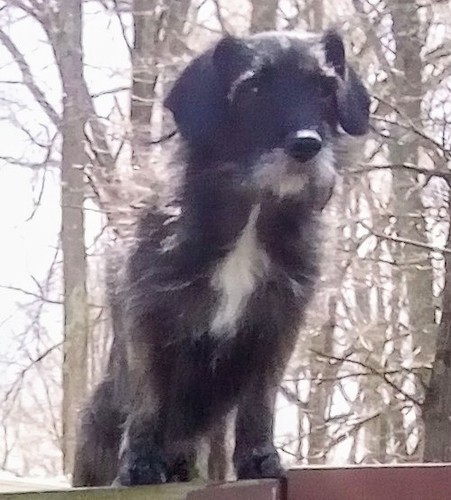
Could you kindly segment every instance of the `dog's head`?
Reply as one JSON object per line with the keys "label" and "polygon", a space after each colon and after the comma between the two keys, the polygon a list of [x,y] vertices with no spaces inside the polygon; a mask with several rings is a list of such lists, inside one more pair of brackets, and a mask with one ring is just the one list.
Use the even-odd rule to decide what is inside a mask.
{"label": "dog's head", "polygon": [[[337,136],[345,134],[356,136],[366,134],[369,117],[369,97],[363,85],[353,69],[348,65],[342,40],[336,32],[327,32],[323,35],[313,34],[303,36],[292,33],[268,32],[241,38],[225,37],[214,47],[196,59],[185,69],[165,101],[165,106],[172,111],[180,133],[193,151],[209,156],[213,162],[238,161],[242,164],[263,165],[263,168],[254,172],[263,184],[270,182],[279,183],[278,191],[296,190],[295,175],[312,165],[331,163],[333,171],[332,146]],[[268,168],[277,161],[279,171]],[[327,184],[333,183],[331,172],[328,180],[322,180]]]}

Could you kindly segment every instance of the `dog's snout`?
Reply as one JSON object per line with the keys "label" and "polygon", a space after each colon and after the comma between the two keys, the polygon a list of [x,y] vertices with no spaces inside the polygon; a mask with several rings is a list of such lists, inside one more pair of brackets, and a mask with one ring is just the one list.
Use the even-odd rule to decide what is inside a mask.
{"label": "dog's snout", "polygon": [[304,162],[313,158],[320,150],[322,146],[322,141],[321,137],[317,131],[305,129],[307,130],[299,130],[294,133],[289,135],[286,141],[285,148],[286,153],[297,160]]}

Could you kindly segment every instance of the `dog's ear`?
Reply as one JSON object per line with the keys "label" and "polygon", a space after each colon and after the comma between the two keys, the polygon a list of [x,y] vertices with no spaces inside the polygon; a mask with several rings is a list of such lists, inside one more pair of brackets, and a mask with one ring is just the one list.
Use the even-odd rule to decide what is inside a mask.
{"label": "dog's ear", "polygon": [[348,134],[356,136],[363,135],[367,132],[369,124],[369,111],[370,101],[369,96],[363,84],[353,69],[346,63],[345,51],[342,39],[335,31],[330,31],[325,34],[323,39],[326,61],[329,65],[333,67],[338,77],[338,85],[336,98],[337,102],[339,123]]}
{"label": "dog's ear", "polygon": [[240,76],[243,72],[252,68],[254,61],[254,54],[244,41],[231,36],[226,36],[218,43],[214,51],[213,58],[213,64],[221,80],[225,85],[228,91],[234,80]]}
{"label": "dog's ear", "polygon": [[241,40],[228,36],[219,41],[217,45],[196,59],[186,68],[173,87],[164,103],[167,108],[173,113],[175,121],[183,137],[189,141],[202,142],[207,142],[211,139],[217,128],[225,118],[227,110],[227,97],[231,83],[240,70],[245,64],[245,45]]}
{"label": "dog's ear", "polygon": [[189,141],[198,141],[204,137],[210,137],[210,133],[220,119],[223,113],[224,105],[221,99],[221,86],[212,63],[212,51],[208,51],[190,64],[183,72],[176,82],[164,102],[165,106],[173,113],[174,119],[182,136]]}

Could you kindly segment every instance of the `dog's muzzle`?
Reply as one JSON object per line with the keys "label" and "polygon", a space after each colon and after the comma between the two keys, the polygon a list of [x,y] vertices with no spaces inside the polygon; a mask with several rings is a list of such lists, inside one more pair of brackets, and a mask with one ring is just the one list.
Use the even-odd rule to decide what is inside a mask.
{"label": "dog's muzzle", "polygon": [[318,154],[322,147],[322,139],[318,132],[314,130],[304,129],[303,130],[299,130],[294,133],[289,135],[285,144],[285,152],[291,157],[301,162],[305,162],[311,160]]}

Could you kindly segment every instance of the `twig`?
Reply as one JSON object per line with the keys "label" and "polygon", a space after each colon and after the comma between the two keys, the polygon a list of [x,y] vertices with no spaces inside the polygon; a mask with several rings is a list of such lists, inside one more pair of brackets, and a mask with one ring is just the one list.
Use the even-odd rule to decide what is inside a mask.
{"label": "twig", "polygon": [[363,362],[356,360],[349,359],[349,357],[343,358],[336,356],[330,355],[311,349],[311,351],[318,356],[330,360],[340,362],[344,362],[356,365],[364,368],[368,370],[375,375],[379,376],[381,378],[390,386],[397,392],[403,396],[407,400],[411,402],[420,407],[422,406],[422,402],[418,400],[404,391],[395,383],[391,381],[386,373],[378,371],[377,369]]}
{"label": "twig", "polygon": [[369,172],[375,170],[381,170],[404,169],[412,171],[427,176],[431,176],[440,177],[444,179],[449,183],[451,180],[451,170],[434,169],[430,169],[426,168],[410,163],[406,163],[394,164],[361,164],[359,168],[352,168],[346,171],[350,173],[350,174],[363,173]]}
{"label": "twig", "polygon": [[359,224],[366,229],[372,233],[375,237],[397,243],[415,246],[421,248],[431,251],[436,252],[447,254],[451,254],[451,249],[443,247],[439,247],[435,245],[432,245],[411,239],[394,236],[385,235],[385,234],[375,231],[363,221],[359,221]]}
{"label": "twig", "polygon": [[23,55],[8,35],[4,31],[0,29],[0,40],[14,60],[22,74],[25,84],[38,103],[56,127],[61,121],[61,117],[51,105],[46,98],[42,90],[39,88],[34,79],[30,68]]}

